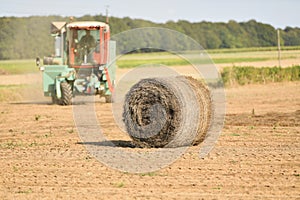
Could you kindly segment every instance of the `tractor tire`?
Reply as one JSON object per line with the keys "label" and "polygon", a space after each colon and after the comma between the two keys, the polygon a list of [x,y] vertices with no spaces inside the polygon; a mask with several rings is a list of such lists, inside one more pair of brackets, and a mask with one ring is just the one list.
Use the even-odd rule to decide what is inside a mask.
{"label": "tractor tire", "polygon": [[113,103],[112,96],[110,95],[105,95],[105,102],[108,103]]}
{"label": "tractor tire", "polygon": [[72,99],[73,95],[72,94],[72,90],[71,85],[67,82],[62,82],[61,85],[61,90],[62,96],[60,100],[59,98],[59,104],[62,105],[72,105]]}

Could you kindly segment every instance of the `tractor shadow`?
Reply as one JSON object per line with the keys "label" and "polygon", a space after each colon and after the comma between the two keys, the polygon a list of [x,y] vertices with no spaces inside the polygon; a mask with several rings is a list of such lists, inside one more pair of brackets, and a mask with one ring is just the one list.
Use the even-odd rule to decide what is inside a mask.
{"label": "tractor shadow", "polygon": [[56,105],[52,103],[47,101],[25,101],[23,102],[11,102],[8,104],[15,105]]}
{"label": "tractor shadow", "polygon": [[[63,106],[61,105],[60,105],[53,103],[50,101],[19,101],[17,102],[9,102],[9,104],[14,105],[47,105],[52,106],[50,105],[55,106]],[[92,101],[74,101],[73,100],[72,105],[67,105],[69,106],[88,105],[92,105],[96,103],[99,104],[97,103],[101,104],[105,104],[105,102],[101,101],[94,101],[90,100]]]}

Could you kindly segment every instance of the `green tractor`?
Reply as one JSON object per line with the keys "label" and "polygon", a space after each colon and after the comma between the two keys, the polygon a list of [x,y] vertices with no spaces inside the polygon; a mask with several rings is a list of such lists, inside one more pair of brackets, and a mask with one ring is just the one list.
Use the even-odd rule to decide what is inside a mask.
{"label": "green tractor", "polygon": [[51,34],[55,39],[55,54],[50,57],[44,57],[43,62],[43,66],[40,66],[40,58],[36,58],[36,64],[43,73],[43,86],[44,96],[52,97],[52,102],[61,105],[71,105],[73,96],[78,95],[100,95],[100,97],[105,97],[106,102],[112,102],[112,93],[114,89],[115,81],[115,76],[116,66],[115,62],[116,52],[116,42],[110,40],[110,32],[109,25],[103,22],[91,21],[83,21],[79,22],[72,22],[68,23],[64,22],[53,22],[51,25]]}

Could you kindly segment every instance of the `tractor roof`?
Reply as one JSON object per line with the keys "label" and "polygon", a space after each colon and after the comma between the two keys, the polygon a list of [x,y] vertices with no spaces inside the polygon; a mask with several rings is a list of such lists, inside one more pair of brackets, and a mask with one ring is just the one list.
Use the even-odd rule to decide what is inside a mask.
{"label": "tractor roof", "polygon": [[104,27],[108,29],[109,29],[109,25],[105,23],[96,21],[77,21],[79,22],[74,22],[67,24],[67,28],[85,29],[92,29],[97,28]]}

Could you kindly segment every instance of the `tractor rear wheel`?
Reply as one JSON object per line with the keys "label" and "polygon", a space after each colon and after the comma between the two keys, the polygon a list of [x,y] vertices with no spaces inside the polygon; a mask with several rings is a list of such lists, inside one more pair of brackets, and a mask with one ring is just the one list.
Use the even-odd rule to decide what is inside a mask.
{"label": "tractor rear wheel", "polygon": [[62,96],[60,100],[59,99],[59,104],[62,105],[72,105],[72,90],[71,85],[67,82],[63,82],[59,85],[61,86],[61,90]]}

